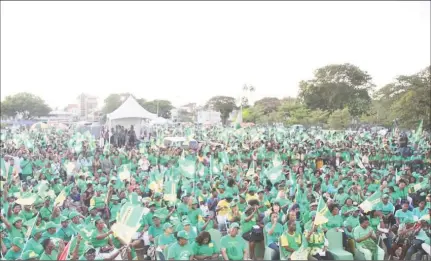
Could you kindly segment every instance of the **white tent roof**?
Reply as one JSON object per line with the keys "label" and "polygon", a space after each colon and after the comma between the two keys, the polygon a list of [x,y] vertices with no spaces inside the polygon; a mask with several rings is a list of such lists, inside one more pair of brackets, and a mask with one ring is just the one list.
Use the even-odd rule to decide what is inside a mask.
{"label": "white tent roof", "polygon": [[112,120],[128,118],[152,119],[156,119],[157,115],[149,112],[142,107],[132,96],[129,96],[125,102],[118,108],[113,112],[107,115],[108,119]]}

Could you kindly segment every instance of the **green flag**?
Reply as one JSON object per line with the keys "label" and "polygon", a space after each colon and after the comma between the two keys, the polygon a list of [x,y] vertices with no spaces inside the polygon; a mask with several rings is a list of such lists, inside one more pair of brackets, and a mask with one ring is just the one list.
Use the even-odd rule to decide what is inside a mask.
{"label": "green flag", "polygon": [[176,185],[177,185],[175,181],[170,180],[163,183],[164,190],[164,195],[163,197],[165,201],[175,202],[177,199],[177,189]]}
{"label": "green flag", "polygon": [[181,174],[185,177],[190,179],[194,179],[196,170],[196,165],[194,161],[192,160],[184,159],[179,161],[179,169],[181,170]]}
{"label": "green flag", "polygon": [[369,211],[373,210],[376,205],[381,202],[381,192],[378,190],[374,193],[358,206],[366,213],[370,212]]}
{"label": "green flag", "polygon": [[320,196],[316,213],[316,217],[315,218],[314,223],[316,226],[324,224],[328,222],[328,218],[329,210],[322,196]]}
{"label": "green flag", "polygon": [[118,213],[117,222],[110,228],[114,233],[114,235],[124,241],[123,242],[127,244],[131,242],[132,237],[139,228],[141,226],[140,221],[144,214],[145,209],[143,207],[126,202]]}
{"label": "green flag", "polygon": [[274,167],[269,170],[266,172],[266,176],[271,183],[274,184],[280,181],[282,177],[282,171],[283,167],[280,165],[275,167]]}

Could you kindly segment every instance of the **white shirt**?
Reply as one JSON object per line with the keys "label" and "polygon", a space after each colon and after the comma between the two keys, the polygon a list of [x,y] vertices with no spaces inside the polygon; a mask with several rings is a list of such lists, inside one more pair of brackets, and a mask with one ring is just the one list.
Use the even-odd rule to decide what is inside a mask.
{"label": "white shirt", "polygon": [[17,157],[13,157],[14,161],[14,165],[15,169],[18,173],[21,173],[22,171],[20,165],[22,158]]}

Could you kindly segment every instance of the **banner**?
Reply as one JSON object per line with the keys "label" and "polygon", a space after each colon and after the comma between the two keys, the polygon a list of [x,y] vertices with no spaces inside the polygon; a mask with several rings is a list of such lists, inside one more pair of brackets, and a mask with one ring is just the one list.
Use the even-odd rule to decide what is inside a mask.
{"label": "banner", "polygon": [[132,241],[132,237],[139,228],[141,224],[140,225],[140,221],[144,214],[144,208],[138,205],[134,205],[128,202],[123,205],[123,206],[119,212],[117,217],[117,221],[111,228],[115,236],[122,240],[124,244],[128,244]]}

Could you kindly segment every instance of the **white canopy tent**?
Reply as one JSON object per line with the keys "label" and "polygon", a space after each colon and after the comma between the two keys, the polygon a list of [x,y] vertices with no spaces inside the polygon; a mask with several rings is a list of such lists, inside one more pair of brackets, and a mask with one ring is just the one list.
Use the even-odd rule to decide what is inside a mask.
{"label": "white canopy tent", "polygon": [[157,117],[159,118],[153,119],[150,123],[150,125],[159,125],[172,124],[172,121],[168,119],[166,119],[162,117]]}
{"label": "white canopy tent", "polygon": [[140,136],[141,126],[147,120],[153,120],[157,118],[157,115],[149,112],[142,107],[132,96],[129,96],[125,102],[118,108],[113,112],[107,115],[107,119],[110,130],[113,126],[120,125],[126,128],[130,128],[132,124],[138,138]]}

